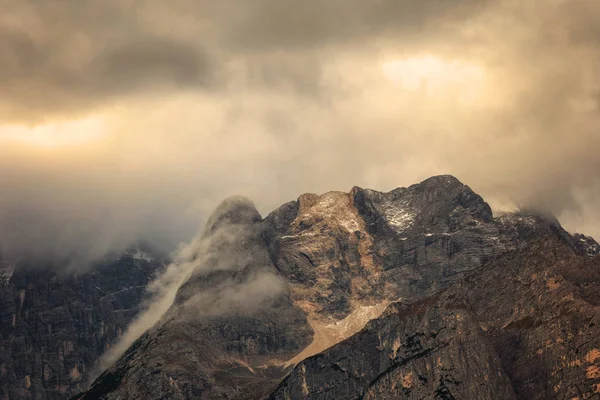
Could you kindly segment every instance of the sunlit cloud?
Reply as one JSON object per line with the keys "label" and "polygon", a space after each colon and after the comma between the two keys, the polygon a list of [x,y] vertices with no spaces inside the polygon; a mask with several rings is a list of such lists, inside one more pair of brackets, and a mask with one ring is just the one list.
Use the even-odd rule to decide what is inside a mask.
{"label": "sunlit cloud", "polygon": [[447,60],[431,55],[425,56],[418,56],[402,59],[396,59],[385,61],[381,66],[383,74],[394,84],[408,91],[419,91],[430,97],[457,95],[453,100],[463,100],[471,103],[483,98],[486,81],[486,74],[484,69],[476,64],[466,62],[458,60]]}
{"label": "sunlit cloud", "polygon": [[76,146],[87,145],[103,137],[106,132],[106,124],[103,118],[99,117],[90,117],[83,119],[51,122],[32,126],[20,125],[0,125],[0,143],[13,143],[29,145],[34,147],[51,148],[60,148]]}

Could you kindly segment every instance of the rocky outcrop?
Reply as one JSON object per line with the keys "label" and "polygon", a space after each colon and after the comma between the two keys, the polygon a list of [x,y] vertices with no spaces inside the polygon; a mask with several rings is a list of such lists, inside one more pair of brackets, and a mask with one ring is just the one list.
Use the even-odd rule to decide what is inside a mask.
{"label": "rocky outcrop", "polygon": [[581,234],[575,234],[572,239],[574,240],[575,244],[579,249],[579,250],[587,255],[592,257],[600,253],[600,245],[592,237]]}
{"label": "rocky outcrop", "polygon": [[57,268],[23,262],[15,267],[5,268],[6,278],[0,288],[0,399],[66,399],[88,386],[91,372],[96,368],[100,357],[120,336],[139,312],[149,294],[146,290],[146,286],[164,266],[166,260],[161,255],[135,248],[110,261],[103,262],[88,271],[78,273],[58,272]]}
{"label": "rocky outcrop", "polygon": [[[171,310],[80,398],[197,398],[250,399],[268,395],[294,365],[298,364],[271,398],[397,398],[399,392],[415,398],[523,398],[524,389],[515,380],[521,370],[513,370],[498,346],[506,346],[479,313],[486,307],[522,308],[519,298],[540,298],[541,292],[518,291],[511,303],[489,293],[472,304],[472,298],[484,289],[464,286],[478,274],[499,281],[486,287],[491,293],[511,276],[495,276],[497,267],[517,274],[528,254],[541,268],[554,266],[537,260],[539,243],[550,242],[572,262],[593,263],[599,250],[592,238],[573,237],[552,217],[525,212],[494,217],[488,203],[452,176],[437,176],[407,188],[401,188],[385,193],[355,187],[348,193],[306,194],[274,211],[263,220],[249,200],[241,198],[228,199],[214,212],[189,261],[195,264],[194,274],[180,289]],[[390,303],[388,311],[377,319]]]}

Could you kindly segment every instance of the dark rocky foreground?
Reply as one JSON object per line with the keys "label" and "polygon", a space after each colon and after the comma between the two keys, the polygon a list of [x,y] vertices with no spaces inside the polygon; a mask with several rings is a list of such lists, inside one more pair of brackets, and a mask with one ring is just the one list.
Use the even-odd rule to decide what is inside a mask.
{"label": "dark rocky foreground", "polygon": [[148,299],[146,286],[164,266],[165,258],[150,251],[144,252],[136,248],[112,260],[100,263],[90,270],[77,273],[62,271],[55,266],[22,263],[14,268],[4,265],[4,279],[0,287],[0,399],[65,399],[85,389],[101,355],[116,341],[139,312],[144,301]]}
{"label": "dark rocky foreground", "polygon": [[227,199],[214,213],[186,261],[194,270],[187,282],[181,285],[171,309],[77,399],[380,399],[403,398],[426,399],[588,399],[600,397],[600,336],[598,332],[600,261],[598,244],[592,238],[566,233],[555,218],[527,213],[494,216],[483,199],[452,176],[437,176],[413,186],[384,193],[356,188],[347,193],[305,194],[262,219],[251,202],[243,198]]}

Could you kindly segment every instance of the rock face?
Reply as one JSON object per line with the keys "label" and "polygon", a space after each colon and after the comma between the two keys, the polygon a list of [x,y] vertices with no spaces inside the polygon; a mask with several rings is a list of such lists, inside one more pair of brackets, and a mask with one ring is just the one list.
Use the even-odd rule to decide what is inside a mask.
{"label": "rock face", "polygon": [[383,399],[400,398],[483,399],[590,398],[600,392],[600,336],[597,331],[600,258],[598,245],[592,238],[567,233],[554,218],[530,213],[508,214],[496,217],[482,198],[452,176],[437,176],[407,188],[384,193],[354,187],[349,193],[305,194],[262,219],[248,199],[229,199],[215,211],[188,262],[195,263],[194,273],[180,289],[170,310],[80,397],[87,399],[161,398],[256,399],[267,397],[274,399]]}
{"label": "rock face", "polygon": [[38,265],[4,266],[4,279],[0,288],[0,399],[65,399],[86,388],[89,383],[90,373],[96,368],[98,359],[117,340],[140,310],[144,300],[149,299],[146,286],[164,266],[165,258],[136,248],[121,255],[118,259],[101,263],[89,271],[81,273],[60,273],[54,268],[48,268]]}
{"label": "rock face", "polygon": [[408,304],[395,303],[379,318],[370,322],[361,332],[340,344],[300,363],[272,395],[270,399],[393,399],[397,398],[418,399],[585,399],[598,398],[600,391],[600,375],[598,369],[600,358],[600,326],[596,323],[600,317],[600,264],[597,260],[583,259],[556,237],[548,236],[540,239],[527,248],[508,253],[435,295]]}

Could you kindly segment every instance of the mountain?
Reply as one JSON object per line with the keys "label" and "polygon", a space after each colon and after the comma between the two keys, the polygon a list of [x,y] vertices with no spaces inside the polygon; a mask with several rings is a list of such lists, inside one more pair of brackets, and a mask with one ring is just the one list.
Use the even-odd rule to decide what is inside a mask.
{"label": "mountain", "polygon": [[165,267],[166,259],[162,254],[146,246],[137,246],[119,255],[109,258],[83,272],[67,272],[54,266],[23,260],[16,265],[0,261],[2,273],[0,285],[0,398],[4,400],[23,399],[66,399],[83,390],[89,385],[90,375],[98,366],[98,360],[116,341],[143,308],[144,301],[150,298],[145,286]]}
{"label": "mountain", "polygon": [[600,393],[600,335],[598,331],[600,270],[599,244],[584,235],[571,236],[554,217],[529,213],[514,213],[495,216],[482,198],[452,176],[436,176],[415,185],[385,193],[355,187],[348,193],[305,194],[279,208],[263,219],[250,200],[239,197],[227,199],[215,210],[188,261],[195,268],[191,276],[180,288],[172,306],[153,327],[141,336],[79,399],[261,399],[389,399],[393,398],[484,399],[592,398]]}

